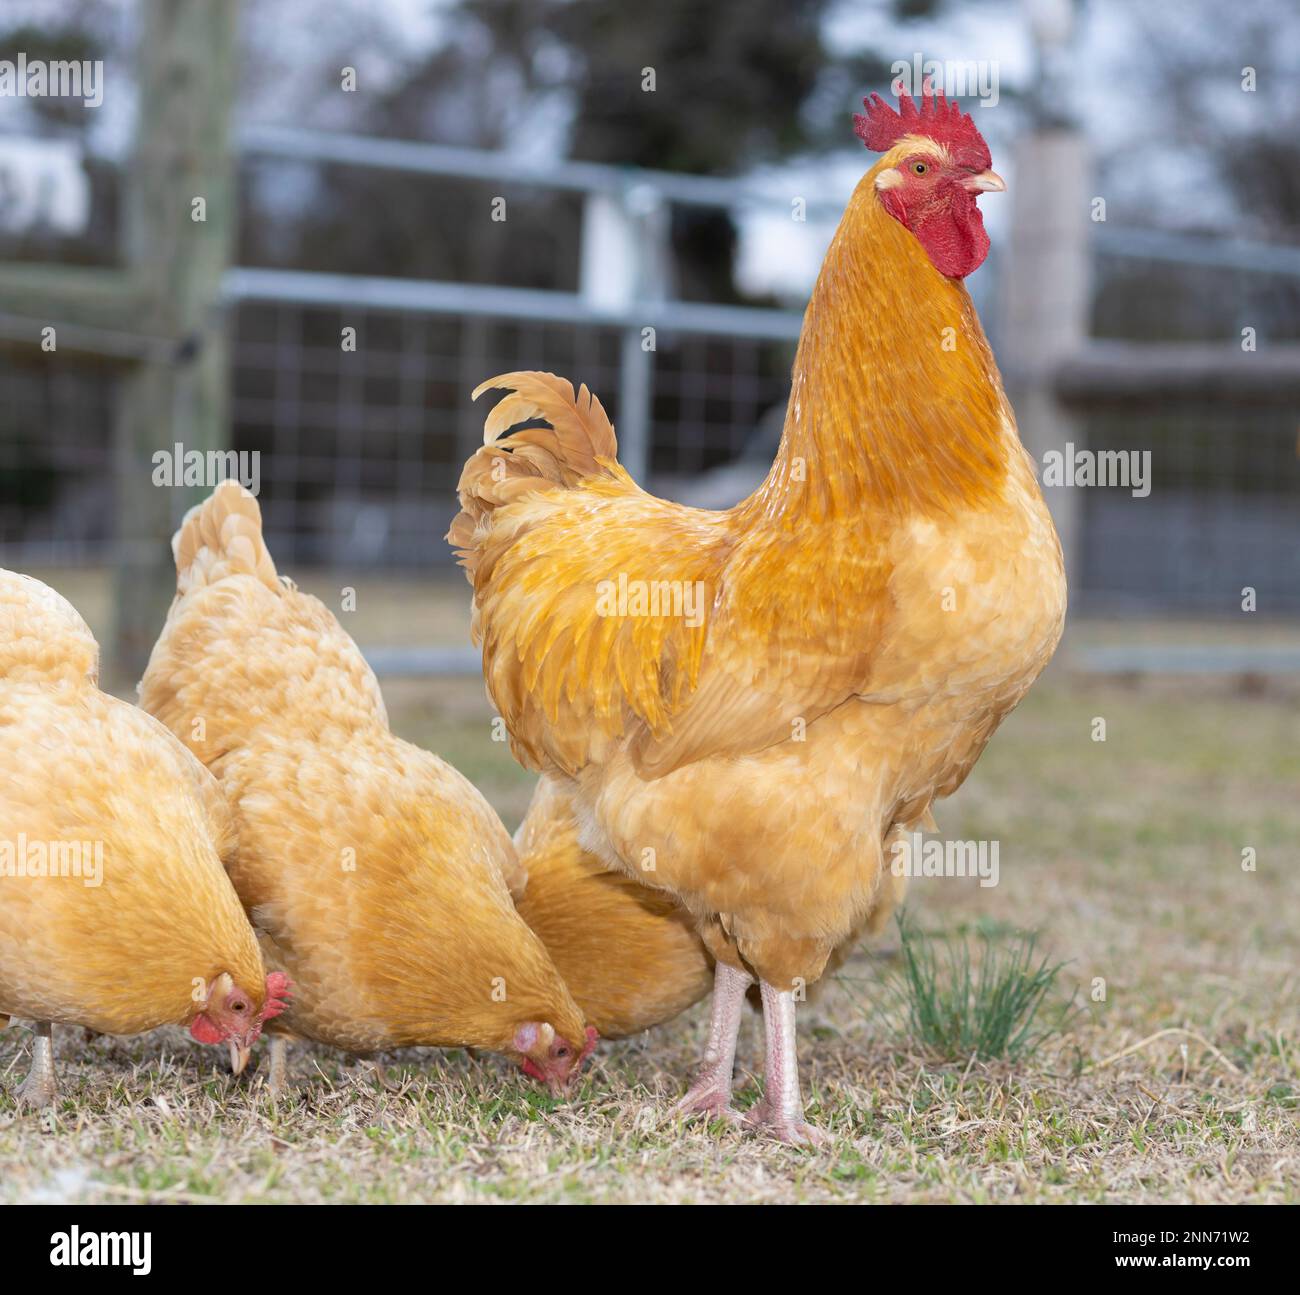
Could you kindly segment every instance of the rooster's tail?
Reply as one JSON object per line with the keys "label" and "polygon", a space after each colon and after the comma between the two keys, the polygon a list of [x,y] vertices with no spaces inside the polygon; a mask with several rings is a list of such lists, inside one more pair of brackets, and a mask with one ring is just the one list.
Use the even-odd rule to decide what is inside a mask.
{"label": "rooster's tail", "polygon": [[473,580],[482,525],[495,510],[536,491],[555,487],[572,488],[588,478],[622,475],[617,463],[617,444],[614,429],[599,399],[583,384],[575,395],[572,383],[546,372],[513,372],[484,381],[473,393],[475,400],[486,390],[504,390],[508,393],[489,413],[484,424],[484,445],[467,462],[457,486],[461,507],[446,536]]}
{"label": "rooster's tail", "polygon": [[236,481],[228,480],[219,485],[207,500],[189,510],[172,540],[172,547],[177,573],[177,595],[183,596],[194,589],[211,585],[231,575],[252,575],[274,590],[281,588],[273,560],[263,540],[260,508],[254,495]]}
{"label": "rooster's tail", "polygon": [[0,680],[10,683],[62,684],[97,682],[99,648],[88,626],[73,606],[54,590],[32,577],[0,568]]}

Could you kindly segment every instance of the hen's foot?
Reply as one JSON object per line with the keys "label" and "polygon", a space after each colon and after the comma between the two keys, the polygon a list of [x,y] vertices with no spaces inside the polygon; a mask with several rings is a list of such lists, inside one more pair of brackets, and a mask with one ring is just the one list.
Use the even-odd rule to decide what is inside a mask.
{"label": "hen's foot", "polygon": [[355,1074],[358,1084],[367,1078],[374,1081],[383,1091],[392,1093],[400,1090],[401,1084],[391,1079],[384,1065],[370,1055],[357,1055]]}
{"label": "hen's foot", "polygon": [[16,1093],[16,1100],[19,1105],[38,1110],[48,1107],[56,1101],[57,1093],[52,1044],[52,1025],[48,1022],[38,1022],[35,1027],[32,1062],[28,1076]]}

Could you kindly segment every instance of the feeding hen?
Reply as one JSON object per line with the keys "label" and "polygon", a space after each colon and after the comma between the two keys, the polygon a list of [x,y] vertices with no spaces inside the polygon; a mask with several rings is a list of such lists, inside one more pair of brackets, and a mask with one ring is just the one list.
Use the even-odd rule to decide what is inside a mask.
{"label": "feeding hen", "polygon": [[354,643],[325,605],[280,577],[263,539],[258,501],[240,485],[227,481],[189,514],[173,542],[178,592],[141,684],[141,704],[176,733],[216,776],[233,812],[240,839],[229,872],[260,934],[268,962],[293,976],[295,1001],[274,1032],[274,1087],[282,1080],[285,1036],[304,1037],[357,1054],[410,1046],[473,1046],[504,1053],[557,1092],[566,1089],[594,1042],[544,946],[515,911],[524,881],[511,840],[497,815],[473,786],[450,765],[392,734],[377,681]]}
{"label": "feeding hen", "polygon": [[75,1024],[106,1034],[133,1035],[171,1023],[186,1024],[199,1042],[228,1045],[235,1071],[242,1070],[265,1023],[284,1009],[289,983],[281,974],[266,975],[255,936],[222,864],[235,847],[231,816],[213,779],[169,732],[148,715],[98,689],[98,646],[78,612],[56,592],[32,578],[0,569],[0,980],[0,1026],[8,1015],[35,1021],[36,1038],[31,1072],[17,1094],[21,1102],[40,1108],[57,1098],[52,1024]]}

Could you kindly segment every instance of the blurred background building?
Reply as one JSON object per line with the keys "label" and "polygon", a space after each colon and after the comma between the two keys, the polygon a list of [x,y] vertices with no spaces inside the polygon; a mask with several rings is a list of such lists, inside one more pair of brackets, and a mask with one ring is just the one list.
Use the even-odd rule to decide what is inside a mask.
{"label": "blurred background building", "polygon": [[[1160,6],[1093,0],[670,0],[647,6],[603,0],[8,0],[0,17],[0,59],[103,62],[103,100],[0,94],[0,561],[19,569],[71,567],[115,573],[116,650],[128,670],[156,635],[172,582],[165,540],[183,508],[204,492],[154,488],[152,456],[175,445],[260,452],[260,492],[272,549],[284,567],[447,574],[446,530],[460,466],[482,434],[468,394],[487,375],[543,367],[591,385],[612,411],[628,466],[657,493],[712,507],[731,503],[758,482],[777,443],[801,309],[847,195],[869,164],[849,121],[866,91],[887,89],[897,60],[980,65],[996,88],[966,98],[1011,192],[984,201],[995,252],[970,281],[1033,453],[1150,452],[1149,489],[1068,485],[1046,489],[1068,547],[1076,614],[1231,621],[1254,590],[1253,616],[1300,618],[1300,12],[1285,0]],[[1112,668],[1174,668],[1188,650],[1207,668],[1300,668],[1300,652],[1274,646],[1239,655],[1211,631],[1200,642],[1166,638],[1153,656],[1112,647]]]}

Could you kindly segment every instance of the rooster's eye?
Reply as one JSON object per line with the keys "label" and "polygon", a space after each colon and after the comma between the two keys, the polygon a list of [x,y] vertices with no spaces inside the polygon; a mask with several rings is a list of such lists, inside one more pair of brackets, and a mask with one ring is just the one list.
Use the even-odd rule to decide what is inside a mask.
{"label": "rooster's eye", "polygon": [[561,1047],[556,1052],[556,1057],[561,1058],[568,1056],[569,1050],[565,1047]]}
{"label": "rooster's eye", "polygon": [[920,176],[926,174],[928,170],[927,164],[918,161],[912,164],[912,170],[915,175]]}

